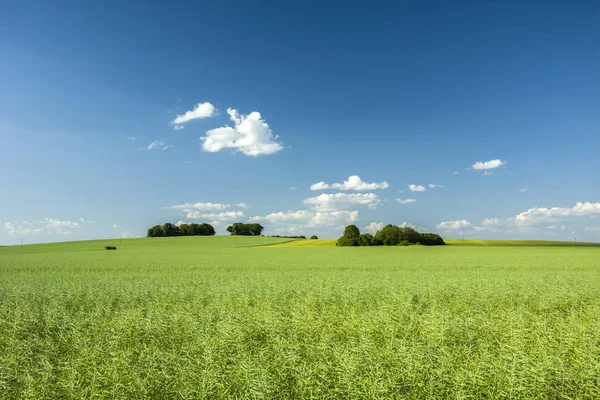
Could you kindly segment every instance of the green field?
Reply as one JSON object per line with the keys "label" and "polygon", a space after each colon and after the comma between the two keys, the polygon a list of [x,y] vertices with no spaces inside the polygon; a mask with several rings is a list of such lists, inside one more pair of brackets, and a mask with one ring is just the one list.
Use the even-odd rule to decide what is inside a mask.
{"label": "green field", "polygon": [[[98,398],[124,399],[261,398],[510,398],[600,398],[600,247],[551,246],[426,246],[338,248],[325,241],[303,241],[271,246],[288,240],[271,238],[187,237],[80,242],[0,248],[0,399],[65,399]],[[117,245],[118,251],[104,251],[104,245]]]}

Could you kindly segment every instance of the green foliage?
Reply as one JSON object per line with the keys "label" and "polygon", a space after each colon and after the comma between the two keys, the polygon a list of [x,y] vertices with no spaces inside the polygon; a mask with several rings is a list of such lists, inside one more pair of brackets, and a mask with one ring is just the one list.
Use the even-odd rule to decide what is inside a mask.
{"label": "green foliage", "polygon": [[179,228],[177,225],[170,223],[166,223],[162,226],[163,230],[164,236],[168,237],[175,236],[179,236]]}
{"label": "green foliage", "polygon": [[98,251],[115,240],[1,247],[0,252],[0,399],[162,399],[291,398],[346,399],[595,399],[600,392],[600,318],[600,247],[552,247],[424,246],[365,248],[353,252],[333,247],[311,248],[244,247],[286,242],[308,245],[321,242],[258,237],[211,237],[180,237],[169,240],[124,239],[117,252]]}
{"label": "green foliage", "polygon": [[264,228],[264,227],[257,223],[246,224],[239,222],[232,224],[225,229],[232,235],[249,236],[260,236]]}
{"label": "green foliage", "polygon": [[313,235],[309,238],[313,240],[315,240],[319,238],[315,235]]}
{"label": "green foliage", "polygon": [[164,234],[163,227],[160,225],[156,225],[148,229],[147,237],[160,237],[164,236]]}
{"label": "green foliage", "polygon": [[439,235],[431,233],[425,233],[421,234],[411,227],[399,227],[388,223],[384,228],[377,232],[372,242],[372,245],[379,245],[392,246],[399,245],[404,246],[418,244],[430,246],[437,245],[443,245],[445,244],[443,240]]}
{"label": "green foliage", "polygon": [[105,246],[105,249],[108,250],[114,250],[118,249],[114,246],[107,246],[109,245]]}
{"label": "green foliage", "polygon": [[179,236],[212,236],[216,233],[212,225],[206,223],[198,224],[194,223],[190,224],[182,224],[178,226],[171,223],[166,223],[162,226],[156,225],[149,229],[148,229],[147,237]]}
{"label": "green foliage", "polygon": [[401,228],[391,224],[387,224],[384,228],[377,232],[374,236],[378,243],[381,243],[382,245],[389,246],[397,245],[402,239],[401,236]]}
{"label": "green foliage", "polygon": [[302,235],[298,236],[291,236],[273,235],[269,235],[271,236],[266,236],[269,237],[282,238],[299,239],[306,239],[306,236]]}
{"label": "green foliage", "polygon": [[359,235],[359,242],[360,246],[371,246],[373,241],[373,235],[372,235],[368,233],[364,233]]}
{"label": "green foliage", "polygon": [[430,246],[435,245],[445,245],[445,243],[443,239],[440,235],[431,233],[425,233],[421,234],[422,237],[421,244],[424,245]]}
{"label": "green foliage", "polygon": [[349,225],[345,228],[343,236],[338,239],[336,243],[337,246],[360,246],[360,232],[359,228],[355,225]]}

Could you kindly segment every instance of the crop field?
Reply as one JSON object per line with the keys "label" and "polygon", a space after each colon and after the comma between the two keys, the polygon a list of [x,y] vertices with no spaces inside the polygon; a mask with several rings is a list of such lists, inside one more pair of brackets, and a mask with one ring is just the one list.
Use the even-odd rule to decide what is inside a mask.
{"label": "crop field", "polygon": [[[75,399],[314,398],[386,399],[391,398],[507,398],[600,398],[600,246],[426,246],[338,248],[326,241],[291,242],[287,239],[227,237],[164,238],[93,241],[0,248],[0,399]],[[116,245],[117,251],[104,251],[105,245]]]}

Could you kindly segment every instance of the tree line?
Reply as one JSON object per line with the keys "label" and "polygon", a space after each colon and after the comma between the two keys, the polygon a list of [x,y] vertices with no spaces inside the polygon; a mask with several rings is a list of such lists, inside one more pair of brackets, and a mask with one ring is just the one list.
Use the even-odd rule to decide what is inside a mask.
{"label": "tree line", "polygon": [[148,229],[147,237],[158,237],[181,236],[212,236],[216,233],[212,225],[206,223],[198,224],[194,223],[188,224],[180,224],[179,226],[171,223],[166,223],[162,225],[156,225]]}
{"label": "tree line", "polygon": [[257,223],[246,224],[238,222],[227,227],[226,229],[231,235],[250,236],[261,236],[262,232],[264,228],[263,226]]}
{"label": "tree line", "polygon": [[345,228],[343,236],[338,239],[336,243],[337,246],[375,246],[416,245],[416,244],[429,246],[438,245],[445,245],[443,239],[438,234],[430,233],[421,233],[410,227],[401,227],[389,224],[379,231],[374,236],[368,233],[361,234],[359,228],[355,225],[349,225]]}

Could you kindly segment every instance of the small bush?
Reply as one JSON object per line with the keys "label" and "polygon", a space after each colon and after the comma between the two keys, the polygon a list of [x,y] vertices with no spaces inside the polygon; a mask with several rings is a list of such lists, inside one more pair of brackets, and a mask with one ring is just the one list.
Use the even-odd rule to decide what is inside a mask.
{"label": "small bush", "polygon": [[313,235],[309,238],[311,239],[315,240],[313,239],[317,239],[319,238],[315,235]]}
{"label": "small bush", "polygon": [[115,250],[118,249],[114,246],[105,246],[105,249],[108,250]]}

